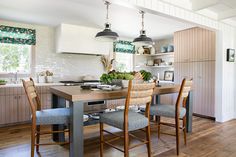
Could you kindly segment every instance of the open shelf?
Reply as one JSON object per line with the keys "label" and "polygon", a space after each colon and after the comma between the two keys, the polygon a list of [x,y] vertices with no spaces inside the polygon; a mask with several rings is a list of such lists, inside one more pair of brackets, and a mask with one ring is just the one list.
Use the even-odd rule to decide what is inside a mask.
{"label": "open shelf", "polygon": [[173,55],[174,55],[174,52],[165,52],[167,53],[163,53],[149,54],[134,54],[137,56],[144,56],[148,57],[149,55],[149,57],[158,56]]}
{"label": "open shelf", "polygon": [[138,65],[134,67],[139,68],[143,67],[156,68],[175,68],[171,65],[167,65],[159,66],[154,66],[142,65]]}

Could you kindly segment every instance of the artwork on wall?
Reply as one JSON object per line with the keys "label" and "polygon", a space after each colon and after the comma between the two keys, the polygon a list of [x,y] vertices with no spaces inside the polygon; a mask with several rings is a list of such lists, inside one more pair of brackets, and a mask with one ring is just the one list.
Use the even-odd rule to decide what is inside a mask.
{"label": "artwork on wall", "polygon": [[164,74],[164,80],[167,81],[174,81],[174,71],[165,71]]}
{"label": "artwork on wall", "polygon": [[234,62],[235,58],[235,49],[227,49],[227,61],[230,62]]}

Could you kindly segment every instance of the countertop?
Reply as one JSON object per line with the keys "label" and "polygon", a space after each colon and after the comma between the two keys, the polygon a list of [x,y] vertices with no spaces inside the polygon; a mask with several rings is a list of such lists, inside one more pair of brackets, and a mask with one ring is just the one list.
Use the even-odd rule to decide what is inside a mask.
{"label": "countertop", "polygon": [[[65,85],[62,83],[57,82],[59,83],[35,83],[35,86],[56,86]],[[23,86],[22,82],[21,84],[12,84],[0,85],[0,88],[17,87],[23,87]]]}

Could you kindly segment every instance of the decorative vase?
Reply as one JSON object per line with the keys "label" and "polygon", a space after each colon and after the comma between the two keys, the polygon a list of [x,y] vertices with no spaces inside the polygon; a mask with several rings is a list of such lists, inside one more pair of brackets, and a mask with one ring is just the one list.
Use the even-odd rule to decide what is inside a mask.
{"label": "decorative vase", "polygon": [[46,76],[38,76],[38,83],[45,83],[46,82],[45,77]]}
{"label": "decorative vase", "polygon": [[140,54],[143,54],[144,53],[144,49],[141,45],[141,47],[139,47],[137,51],[139,55]]}
{"label": "decorative vase", "polygon": [[155,48],[153,47],[151,47],[150,50],[151,55],[154,55],[155,53]]}
{"label": "decorative vase", "polygon": [[49,83],[53,83],[53,76],[46,76],[46,82]]}
{"label": "decorative vase", "polygon": [[129,80],[122,80],[122,87],[124,88],[128,88],[129,82]]}

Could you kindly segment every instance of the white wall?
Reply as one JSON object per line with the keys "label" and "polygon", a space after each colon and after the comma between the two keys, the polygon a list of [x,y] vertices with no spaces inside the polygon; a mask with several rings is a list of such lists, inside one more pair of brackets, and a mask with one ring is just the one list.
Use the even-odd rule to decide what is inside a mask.
{"label": "white wall", "polygon": [[55,50],[55,28],[46,26],[38,25],[28,24],[13,22],[2,20],[0,20],[1,21],[1,25],[6,25],[10,26],[28,28],[35,29],[36,31],[36,47],[35,51],[36,57],[36,65],[35,69],[36,73],[40,72],[44,70],[52,70],[57,80],[66,79],[74,79],[72,80],[79,79],[81,76],[89,74],[95,75],[98,79],[103,72],[104,72],[103,67],[100,61],[100,56],[93,56],[73,54],[57,54]]}
{"label": "white wall", "polygon": [[112,0],[112,2],[121,5],[125,5],[125,6],[138,8],[150,13],[155,14],[166,16],[171,18],[175,18],[186,22],[190,22],[198,25],[204,27],[212,29],[217,31],[217,39],[216,66],[215,87],[216,91],[215,92],[215,109],[216,109],[215,113],[216,121],[223,122],[231,119],[236,118],[236,95],[235,91],[236,83],[236,73],[235,75],[236,68],[235,63],[226,62],[226,49],[231,48],[236,49],[236,31],[234,27],[228,25],[223,23],[206,17],[196,13],[170,4],[163,1],[157,0],[124,0],[122,1]]}

